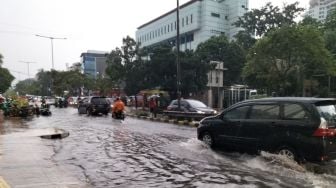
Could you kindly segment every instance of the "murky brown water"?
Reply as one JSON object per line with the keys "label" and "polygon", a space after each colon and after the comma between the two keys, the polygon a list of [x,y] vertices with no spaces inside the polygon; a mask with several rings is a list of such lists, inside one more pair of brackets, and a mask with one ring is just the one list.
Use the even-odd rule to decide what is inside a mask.
{"label": "murky brown water", "polygon": [[68,108],[66,109],[52,109],[53,113],[52,117],[40,117],[22,121],[18,120],[7,121],[1,130],[1,133],[10,135],[17,131],[31,133],[26,129],[41,129],[55,127],[67,129],[71,133],[68,138],[60,140],[44,140],[43,144],[54,151],[51,160],[58,165],[66,168],[81,180],[86,182],[93,187],[224,187],[335,187],[336,176],[324,174],[314,174],[293,163],[284,161],[278,162],[270,161],[267,157],[212,151],[196,139],[196,129],[194,128],[127,118],[124,122],[114,121],[110,116],[90,117],[83,115],[78,115],[76,109]]}

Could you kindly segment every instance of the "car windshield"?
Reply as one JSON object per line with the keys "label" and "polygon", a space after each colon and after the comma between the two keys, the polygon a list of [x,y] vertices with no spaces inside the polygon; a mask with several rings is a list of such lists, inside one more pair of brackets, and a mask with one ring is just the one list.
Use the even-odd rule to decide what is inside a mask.
{"label": "car windshield", "polygon": [[188,101],[192,107],[201,108],[203,108],[208,107],[203,103],[199,101],[191,100],[189,101]]}
{"label": "car windshield", "polygon": [[331,105],[325,105],[317,106],[318,111],[320,114],[326,121],[334,123],[336,122],[336,106],[333,104],[329,104]]}
{"label": "car windshield", "polygon": [[106,104],[107,102],[106,98],[92,98],[91,102],[92,100],[92,103],[97,104]]}

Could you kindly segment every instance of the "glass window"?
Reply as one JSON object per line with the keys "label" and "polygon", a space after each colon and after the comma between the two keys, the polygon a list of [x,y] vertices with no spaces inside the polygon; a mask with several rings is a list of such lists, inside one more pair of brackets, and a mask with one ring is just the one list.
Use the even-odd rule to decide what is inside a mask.
{"label": "glass window", "polygon": [[190,23],[194,22],[193,21],[193,15],[191,13],[190,18]]}
{"label": "glass window", "polygon": [[189,21],[187,16],[186,18],[186,25],[190,24],[187,22]]}
{"label": "glass window", "polygon": [[271,105],[262,104],[258,105],[253,105],[252,110],[250,115],[250,119],[278,119],[279,117],[280,108],[279,105]]}
{"label": "glass window", "polygon": [[336,122],[336,109],[335,104],[329,104],[327,105],[321,105],[317,106],[317,109],[320,114],[325,120],[329,122],[334,123]]}
{"label": "glass window", "polygon": [[285,104],[284,107],[284,118],[287,119],[302,119],[306,119],[308,114],[302,106],[298,104]]}
{"label": "glass window", "polygon": [[190,100],[188,101],[191,106],[197,108],[203,108],[207,107],[203,102],[194,100]]}
{"label": "glass window", "polygon": [[185,101],[181,101],[180,103],[182,107],[188,107],[188,103]]}
{"label": "glass window", "polygon": [[184,27],[184,18],[182,18],[182,27]]}
{"label": "glass window", "polygon": [[216,13],[211,13],[211,16],[219,18],[220,16],[220,14]]}
{"label": "glass window", "polygon": [[246,115],[250,107],[251,106],[240,106],[242,107],[238,107],[229,111],[224,114],[224,118],[228,120],[235,119],[245,119],[246,117]]}

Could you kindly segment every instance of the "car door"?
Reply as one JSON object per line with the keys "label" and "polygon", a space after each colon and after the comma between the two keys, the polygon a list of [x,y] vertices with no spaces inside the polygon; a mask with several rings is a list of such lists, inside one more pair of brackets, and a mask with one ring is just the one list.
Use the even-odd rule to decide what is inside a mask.
{"label": "car door", "polygon": [[239,106],[229,110],[229,111],[224,112],[222,116],[220,116],[220,120],[218,123],[219,125],[217,126],[216,133],[218,134],[218,138],[221,144],[224,145],[229,146],[233,146],[235,147],[238,142],[237,137],[237,133],[240,128],[241,124],[241,121],[245,119],[250,108],[250,106],[248,105],[242,105],[244,106]]}
{"label": "car door", "polygon": [[260,149],[260,145],[264,145],[268,142],[267,138],[272,138],[273,132],[273,127],[280,123],[280,105],[277,103],[264,103],[260,104],[253,104],[246,120],[241,121],[241,125],[239,130],[237,134],[237,141],[240,148],[246,151],[255,151]]}

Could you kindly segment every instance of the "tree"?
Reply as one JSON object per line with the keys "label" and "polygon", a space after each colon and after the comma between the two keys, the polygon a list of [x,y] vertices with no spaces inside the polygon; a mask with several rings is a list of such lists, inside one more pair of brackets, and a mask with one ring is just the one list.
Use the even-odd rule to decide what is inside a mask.
{"label": "tree", "polygon": [[144,84],[144,77],[146,73],[144,62],[139,58],[139,50],[138,45],[132,37],[127,36],[127,37],[123,39],[123,44],[121,48],[117,48],[110,53],[107,58],[107,66],[106,73],[111,80],[111,84],[116,86],[120,88],[124,83],[125,85],[124,89],[126,93],[131,94],[135,94],[139,92],[143,88]]}
{"label": "tree", "polygon": [[294,25],[295,23],[294,19],[305,9],[298,7],[298,2],[284,6],[282,12],[278,6],[274,6],[270,3],[268,3],[260,9],[253,9],[245,14],[241,17],[240,17],[238,21],[234,23],[235,26],[243,28],[246,32],[253,36],[259,37],[276,28],[281,27],[285,25]]}
{"label": "tree", "polygon": [[[241,82],[241,76],[242,69],[245,63],[245,55],[244,51],[237,43],[233,42],[229,42],[225,35],[220,36],[211,38],[205,42],[201,43],[197,48],[195,52],[201,62],[205,62],[209,64],[211,60],[212,61],[217,61],[224,62],[224,67],[228,69],[224,74],[224,81],[225,85],[229,85]],[[210,70],[205,68],[204,72],[208,72]],[[214,67],[211,68],[214,69]]]}
{"label": "tree", "polygon": [[248,61],[244,69],[244,75],[246,80],[250,83],[258,84],[257,88],[265,87],[271,91],[275,91],[282,95],[298,95],[302,94],[304,80],[313,80],[313,75],[322,74],[333,74],[335,69],[329,52],[325,47],[323,38],[318,30],[310,26],[287,26],[276,30],[259,40],[256,44],[250,51],[248,55]]}
{"label": "tree", "polygon": [[3,63],[3,59],[2,61],[3,57],[0,53],[0,67],[1,67]]}
{"label": "tree", "polygon": [[325,20],[324,26],[325,30],[332,30],[336,31],[336,9],[334,9],[330,11],[327,16]]}
{"label": "tree", "polygon": [[24,95],[28,94],[33,95],[39,95],[40,91],[39,84],[36,80],[32,79],[25,79],[27,80],[19,81],[15,86],[15,91],[19,93],[20,95]]}
{"label": "tree", "polygon": [[14,80],[14,76],[12,75],[11,74],[8,69],[4,68],[2,68],[3,60],[2,61],[3,57],[0,53],[0,93],[4,93],[11,85],[12,81]]}
{"label": "tree", "polygon": [[236,44],[238,44],[243,50],[244,48],[246,55],[248,51],[254,44],[255,44],[257,40],[251,36],[248,32],[242,30],[240,31],[234,36],[236,40],[235,39]]}

